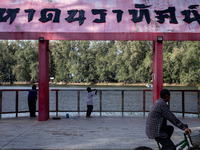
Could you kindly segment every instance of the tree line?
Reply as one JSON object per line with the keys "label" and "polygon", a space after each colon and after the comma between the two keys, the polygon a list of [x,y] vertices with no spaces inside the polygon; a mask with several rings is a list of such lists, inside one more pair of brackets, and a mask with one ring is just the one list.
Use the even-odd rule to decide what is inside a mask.
{"label": "tree line", "polygon": [[[152,77],[153,68],[152,63],[152,41],[50,41],[49,71],[50,77],[54,77],[54,82],[93,83],[100,83],[104,82],[115,83],[152,83]],[[179,84],[196,85],[200,83],[200,42],[194,41],[195,42],[165,41],[163,45],[163,82],[171,84],[175,83]],[[12,83],[13,81],[22,82],[32,82],[30,83],[38,82],[38,41],[0,41],[0,82],[8,82]]]}

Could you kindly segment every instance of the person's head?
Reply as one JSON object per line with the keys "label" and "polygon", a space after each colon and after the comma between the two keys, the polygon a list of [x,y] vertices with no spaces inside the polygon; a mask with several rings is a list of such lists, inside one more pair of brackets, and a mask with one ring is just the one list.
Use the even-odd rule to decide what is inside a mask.
{"label": "person's head", "polygon": [[91,92],[91,88],[89,87],[87,87],[87,91],[90,92]]}
{"label": "person's head", "polygon": [[162,89],[160,92],[160,97],[166,101],[167,103],[170,99],[170,91],[166,89]]}
{"label": "person's head", "polygon": [[32,85],[32,89],[35,90],[36,90],[36,85]]}

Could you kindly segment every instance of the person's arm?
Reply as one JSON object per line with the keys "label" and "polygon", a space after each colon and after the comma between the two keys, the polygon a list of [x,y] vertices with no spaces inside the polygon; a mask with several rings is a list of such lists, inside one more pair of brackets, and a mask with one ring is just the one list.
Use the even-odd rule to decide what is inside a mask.
{"label": "person's arm", "polygon": [[97,95],[98,90],[95,89],[95,95]]}
{"label": "person's arm", "polygon": [[184,124],[172,113],[167,105],[166,103],[166,105],[162,105],[162,110],[163,116],[173,124],[179,128],[183,130],[187,130],[186,129],[188,130],[188,127]]}
{"label": "person's arm", "polygon": [[35,93],[36,91],[35,100],[36,101],[37,101],[38,93],[36,89]]}
{"label": "person's arm", "polygon": [[94,89],[91,91],[95,91],[95,95],[97,95],[98,90]]}

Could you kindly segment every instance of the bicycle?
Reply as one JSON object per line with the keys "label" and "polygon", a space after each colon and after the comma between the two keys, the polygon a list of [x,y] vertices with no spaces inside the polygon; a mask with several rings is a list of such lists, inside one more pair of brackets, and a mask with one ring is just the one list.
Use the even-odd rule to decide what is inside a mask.
{"label": "bicycle", "polygon": [[[184,140],[181,141],[175,145],[178,150],[182,150],[187,147],[189,148],[186,150],[200,150],[200,131],[196,132],[198,133],[192,133],[190,134],[185,132],[184,135]],[[140,146],[138,147],[137,147],[133,150],[153,150],[152,148],[144,146]],[[162,150],[162,149],[159,143],[157,143],[158,145],[158,150]]]}

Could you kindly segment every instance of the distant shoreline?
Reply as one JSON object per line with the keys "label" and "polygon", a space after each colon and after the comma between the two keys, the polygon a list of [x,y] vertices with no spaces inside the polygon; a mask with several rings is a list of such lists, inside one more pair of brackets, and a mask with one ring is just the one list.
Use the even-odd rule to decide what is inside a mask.
{"label": "distant shoreline", "polygon": [[[68,83],[64,82],[56,83],[50,83],[52,82],[48,83],[51,85],[60,86],[64,85],[79,86],[92,86],[90,85],[95,86],[145,86],[149,83],[133,83],[135,84],[131,83]],[[8,85],[13,86],[11,85],[15,86],[20,85],[24,86],[27,85],[35,84],[37,85],[38,83],[22,82],[13,82],[13,84],[11,84],[8,82],[1,82],[0,85],[3,86],[10,86]],[[168,87],[198,87],[196,88],[200,89],[200,85],[191,85],[175,84],[171,84],[163,83],[163,86]]]}

